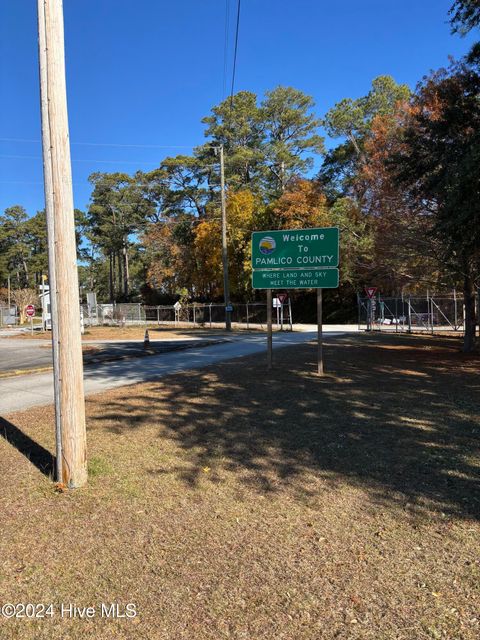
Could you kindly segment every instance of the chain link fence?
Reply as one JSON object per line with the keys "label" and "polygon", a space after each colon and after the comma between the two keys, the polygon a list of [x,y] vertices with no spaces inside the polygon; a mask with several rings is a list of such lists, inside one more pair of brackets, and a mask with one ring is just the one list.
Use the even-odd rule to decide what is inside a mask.
{"label": "chain link fence", "polygon": [[83,313],[83,321],[85,326],[97,326],[101,325],[116,326],[121,326],[143,324],[147,321],[143,305],[139,304],[128,304],[114,303],[112,304],[98,304],[94,306],[86,305],[81,305],[81,309]]}
{"label": "chain link fence", "polygon": [[7,305],[0,305],[0,327],[10,326],[17,325],[19,321],[18,317],[17,308],[13,305],[9,306]]}
{"label": "chain link fence", "polygon": [[[179,306],[169,305],[146,306],[139,304],[99,304],[95,306],[82,305],[84,327],[105,325],[118,326],[153,324],[178,327],[222,327],[225,322],[225,308],[223,304],[208,303],[206,304],[192,304]],[[248,303],[234,304],[231,313],[232,324],[248,328],[255,326],[262,328],[267,324],[267,310],[266,303]],[[273,313],[273,322],[286,328],[292,326],[291,305],[287,304],[277,314]]]}
{"label": "chain link fence", "polygon": [[427,332],[431,333],[449,331],[462,332],[464,328],[464,310],[463,297],[455,292],[451,294],[393,297],[385,297],[378,295],[372,298],[358,296],[358,322],[359,330],[368,330],[406,332]]}

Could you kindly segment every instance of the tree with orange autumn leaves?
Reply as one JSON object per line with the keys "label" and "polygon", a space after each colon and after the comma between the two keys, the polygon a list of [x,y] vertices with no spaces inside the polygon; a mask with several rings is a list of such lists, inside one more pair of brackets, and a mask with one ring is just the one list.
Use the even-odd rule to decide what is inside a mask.
{"label": "tree with orange autumn leaves", "polygon": [[[150,256],[149,279],[157,287],[161,287],[173,295],[182,287],[186,287],[191,297],[213,299],[220,297],[223,291],[221,241],[221,214],[218,208],[210,207],[206,216],[184,220],[184,226],[188,224],[189,232],[178,233],[178,223],[157,223],[151,226],[144,239]],[[239,297],[249,293],[250,263],[250,239],[252,231],[258,228],[264,205],[248,188],[229,193],[227,201],[229,271],[232,295]]]}
{"label": "tree with orange autumn leaves", "polygon": [[381,287],[383,293],[397,295],[403,292],[420,292],[440,281],[442,276],[439,267],[441,259],[438,243],[432,236],[434,220],[431,213],[421,200],[412,199],[402,187],[394,180],[390,167],[391,159],[401,148],[401,130],[413,107],[408,102],[402,102],[397,105],[393,113],[386,115],[378,115],[373,119],[368,137],[365,141],[364,148],[366,160],[359,168],[357,180],[361,184],[362,194],[361,207],[368,218],[372,236],[371,261],[368,276]]}

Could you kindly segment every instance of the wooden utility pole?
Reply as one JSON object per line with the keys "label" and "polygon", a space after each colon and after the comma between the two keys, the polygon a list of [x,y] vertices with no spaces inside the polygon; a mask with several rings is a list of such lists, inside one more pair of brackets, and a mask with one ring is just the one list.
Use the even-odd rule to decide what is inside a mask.
{"label": "wooden utility pole", "polygon": [[225,185],[224,166],[224,149],[222,144],[219,148],[220,158],[221,198],[222,228],[222,254],[223,272],[224,294],[225,316],[225,327],[227,331],[231,331],[231,312],[228,310],[230,306],[229,281],[228,270],[228,259],[227,236],[226,203]]}
{"label": "wooden utility pole", "polygon": [[48,236],[50,300],[52,312],[52,334],[55,360],[54,369],[57,439],[57,479],[70,488],[80,487],[87,482],[86,436],[82,354],[79,313],[79,294],[70,153],[64,55],[63,11],[62,0],[38,0],[38,11],[42,136],[45,192]]}
{"label": "wooden utility pole", "polygon": [[[49,299],[52,337],[52,345],[54,376],[54,394],[56,433],[56,475],[57,481],[62,482],[62,462],[60,410],[60,385],[58,328],[55,263],[55,239],[53,201],[52,170],[50,148],[50,133],[48,123],[48,101],[46,89],[47,83],[47,52],[45,38],[45,13],[44,0],[38,0],[38,24],[39,68],[41,92],[41,114],[45,205],[47,228],[48,256],[48,271],[49,293],[48,298],[44,295],[42,305]],[[42,291],[45,295],[45,287]]]}

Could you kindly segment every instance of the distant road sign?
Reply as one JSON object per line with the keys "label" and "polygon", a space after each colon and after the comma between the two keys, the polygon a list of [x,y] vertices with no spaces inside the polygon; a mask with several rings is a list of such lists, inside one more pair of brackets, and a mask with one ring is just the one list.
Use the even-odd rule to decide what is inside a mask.
{"label": "distant road sign", "polygon": [[276,298],[273,298],[273,308],[279,308],[283,305],[278,297],[274,297]]}
{"label": "distant road sign", "polygon": [[30,318],[35,316],[35,306],[33,305],[27,305],[25,309],[26,316]]}
{"label": "distant road sign", "polygon": [[278,299],[282,305],[286,302],[288,298],[288,294],[284,293],[278,293],[277,296]]}
{"label": "distant road sign", "polygon": [[173,305],[175,310],[175,311],[179,311],[182,307],[182,305],[178,301]]}
{"label": "distant road sign", "polygon": [[372,299],[374,298],[377,291],[377,287],[369,287],[365,286],[365,291],[367,294],[368,298]]}
{"label": "distant road sign", "polygon": [[256,232],[252,232],[252,270],[271,269],[282,270],[303,269],[319,269],[329,267],[337,267],[339,263],[339,230],[337,227],[298,229],[289,230]]}
{"label": "distant road sign", "polygon": [[321,288],[337,288],[339,284],[339,270],[335,268],[330,269],[300,270],[283,271],[285,270],[271,270],[253,271],[252,276],[252,285],[254,289],[298,289]]}
{"label": "distant road sign", "polygon": [[225,306],[225,311],[230,312],[234,311],[233,310],[233,306],[229,304]]}

